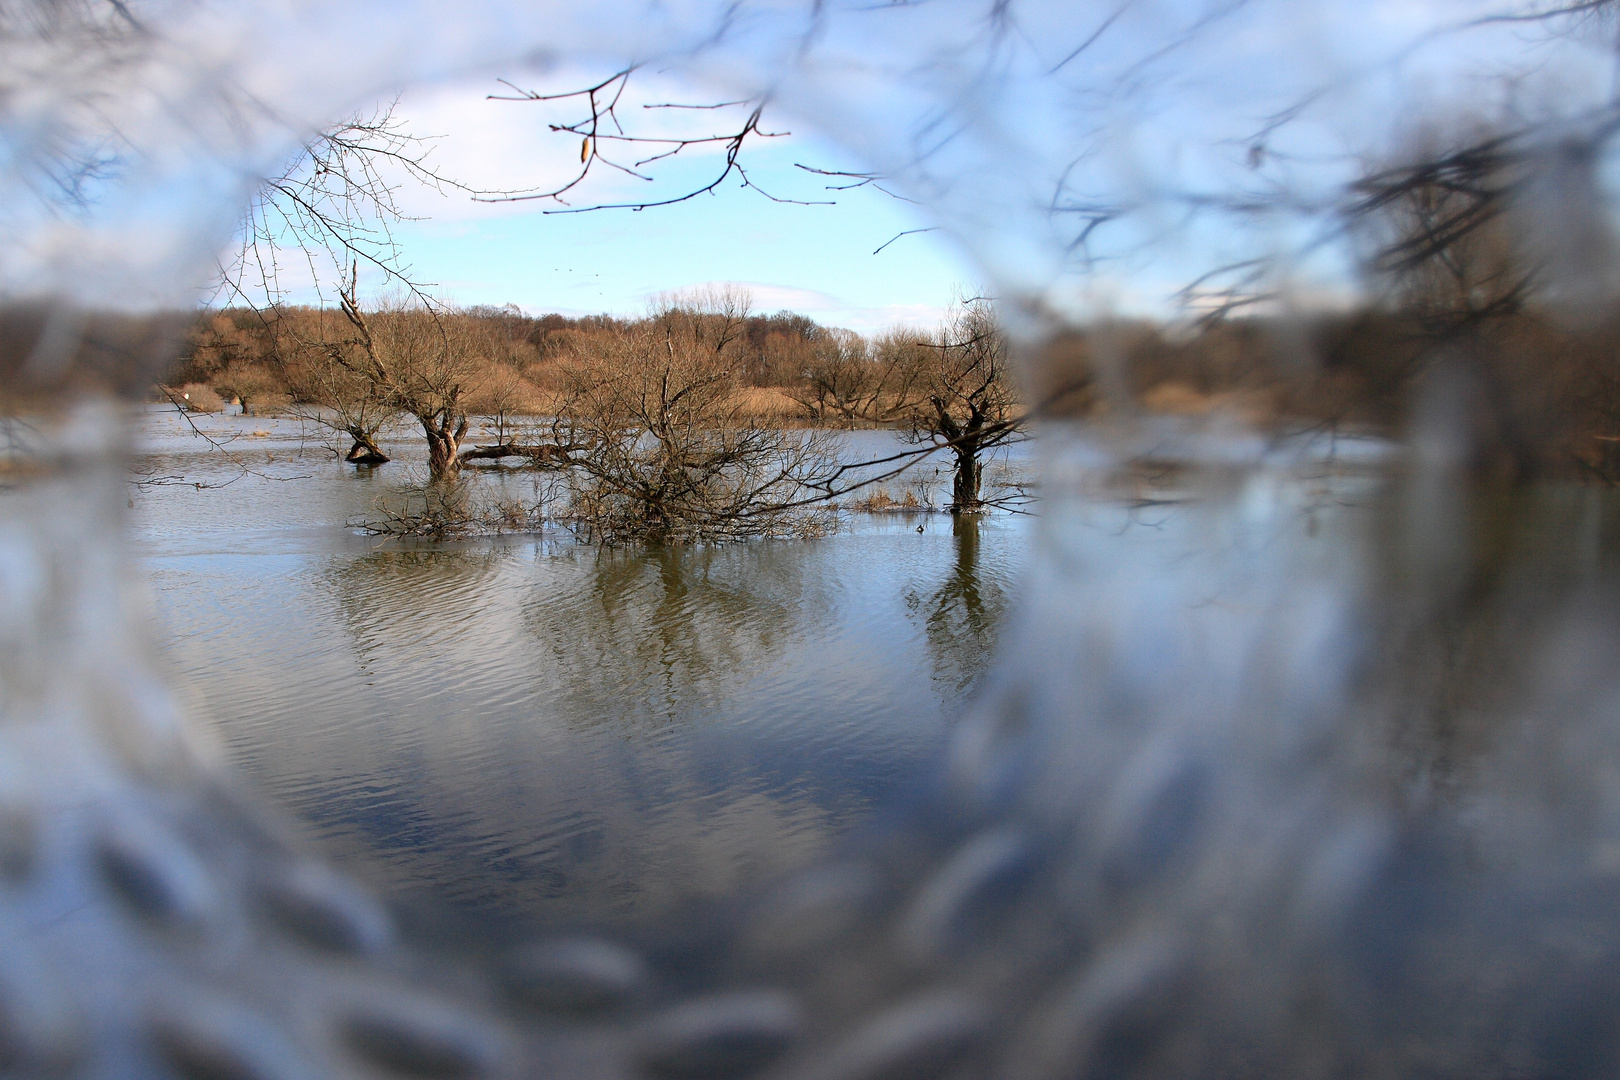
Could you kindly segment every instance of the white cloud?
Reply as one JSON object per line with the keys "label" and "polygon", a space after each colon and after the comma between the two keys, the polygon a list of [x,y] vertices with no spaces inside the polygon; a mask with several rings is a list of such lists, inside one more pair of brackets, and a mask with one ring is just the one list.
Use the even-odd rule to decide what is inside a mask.
{"label": "white cloud", "polygon": [[877,332],[894,327],[901,326],[925,330],[933,328],[944,320],[948,312],[948,307],[920,304],[892,304],[883,306],[851,308],[842,319],[830,320],[834,324],[866,334]]}

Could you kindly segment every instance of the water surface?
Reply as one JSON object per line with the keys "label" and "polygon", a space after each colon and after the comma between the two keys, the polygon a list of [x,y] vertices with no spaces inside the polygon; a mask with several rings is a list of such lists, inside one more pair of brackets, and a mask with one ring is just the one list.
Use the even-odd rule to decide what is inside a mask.
{"label": "water surface", "polygon": [[[213,448],[172,411],[147,415],[136,475],[164,480],[132,487],[131,530],[150,582],[160,648],[234,767],[271,801],[289,810],[317,849],[393,894],[448,906],[477,921],[635,926],[810,863],[916,781],[938,759],[954,715],[989,662],[1026,550],[1029,520],[1008,514],[959,523],[944,515],[849,515],[836,536],[679,549],[603,548],[576,543],[565,531],[444,543],[381,541],[353,529],[377,502],[411,483],[416,446],[402,431],[398,462],[371,472],[338,463],[298,421],[206,416],[197,422],[226,443]],[[541,479],[519,472],[483,473],[470,482],[523,496]],[[890,434],[859,434],[851,452],[894,448]]]}

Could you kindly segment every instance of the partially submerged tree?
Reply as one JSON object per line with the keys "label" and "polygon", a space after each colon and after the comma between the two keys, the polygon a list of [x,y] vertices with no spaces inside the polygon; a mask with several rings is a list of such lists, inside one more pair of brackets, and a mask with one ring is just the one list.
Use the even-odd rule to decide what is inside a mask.
{"label": "partially submerged tree", "polygon": [[[464,343],[456,341],[427,285],[413,275],[392,230],[405,216],[396,198],[401,179],[443,191],[473,193],[473,189],[441,173],[430,162],[433,140],[412,134],[395,114],[397,101],[349,117],[305,139],[280,173],[264,179],[244,218],[240,245],[233,259],[221,265],[218,292],[226,301],[243,304],[268,326],[287,327],[292,356],[280,356],[281,377],[299,403],[314,407],[307,415],[352,440],[345,460],[365,466],[389,461],[376,442],[381,427],[400,412],[420,423],[428,441],[430,474],[436,482],[453,476],[458,468],[457,452],[467,421],[459,400],[466,371]],[[324,309],[287,318],[285,274],[289,260],[300,265],[294,279],[309,282],[323,301],[337,298],[341,319]],[[358,281],[362,268],[378,275],[403,298],[370,315],[358,305]]]}
{"label": "partially submerged tree", "polygon": [[1023,437],[1025,414],[1017,399],[1007,341],[987,300],[976,298],[962,302],[935,335],[928,337],[897,329],[870,341],[848,332],[830,332],[819,345],[800,385],[789,390],[813,422],[847,424],[897,424],[915,444],[951,453],[954,462],[951,513],[978,512],[987,506],[982,491],[983,458],[989,451]]}
{"label": "partially submerged tree", "polygon": [[414,419],[420,425],[428,444],[429,477],[434,483],[454,478],[461,468],[460,446],[470,423],[462,397],[475,370],[480,338],[475,323],[411,298],[394,301],[369,314],[360,308],[351,283],[341,297],[343,313],[356,334],[332,354],[335,360],[370,382],[377,397],[387,406]]}
{"label": "partially submerged tree", "polygon": [[557,442],[586,448],[572,458],[570,515],[591,534],[607,540],[640,539],[661,542],[816,532],[825,515],[801,506],[807,494],[825,486],[836,469],[835,450],[825,432],[763,429],[749,422],[739,409],[732,363],[737,339],[727,328],[740,323],[737,297],[691,306],[665,304],[652,319],[596,341],[596,349],[567,363]]}
{"label": "partially submerged tree", "polygon": [[[507,364],[492,363],[479,373],[468,401],[470,409],[487,418],[494,426],[495,443],[493,449],[499,451],[516,448],[520,427],[518,419],[526,403],[525,381],[519,373]],[[484,457],[494,457],[492,453],[484,453]],[[463,451],[463,458],[469,452]]]}
{"label": "partially submerged tree", "polygon": [[988,301],[981,298],[961,302],[932,341],[923,342],[913,355],[917,368],[912,378],[913,395],[902,416],[912,440],[950,451],[955,463],[950,508],[951,513],[981,512],[987,504],[982,494],[983,457],[991,450],[1022,437],[1025,415],[1017,399],[1008,344]]}
{"label": "partially submerged tree", "polygon": [[302,416],[348,438],[351,443],[343,459],[355,465],[373,467],[390,461],[376,441],[384,426],[395,417],[396,410],[361,363],[348,357],[350,330],[342,316],[328,310],[310,310],[283,319],[295,344],[293,359],[286,365],[287,377]]}
{"label": "partially submerged tree", "polygon": [[341,314],[323,310],[302,313],[296,321],[302,359],[293,368],[292,380],[302,400],[314,406],[313,418],[353,439],[347,460],[359,464],[376,465],[388,460],[374,441],[380,428],[393,417],[408,416],[420,426],[428,444],[429,480],[439,482],[454,478],[460,470],[460,446],[470,424],[464,399],[483,359],[485,333],[476,321],[412,295],[385,301],[369,311],[360,306],[353,277],[340,291]]}

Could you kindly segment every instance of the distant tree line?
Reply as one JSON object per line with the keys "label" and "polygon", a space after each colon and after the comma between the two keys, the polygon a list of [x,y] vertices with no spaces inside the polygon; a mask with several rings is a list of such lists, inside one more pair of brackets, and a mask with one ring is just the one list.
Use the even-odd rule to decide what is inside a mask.
{"label": "distant tree line", "polygon": [[1560,310],[1532,307],[1449,322],[1432,312],[1376,306],[1303,318],[1232,317],[1181,334],[1149,322],[1129,320],[1064,335],[1049,345],[1034,398],[1050,395],[1044,413],[1083,417],[1120,407],[1191,415],[1227,410],[1268,429],[1339,431],[1401,436],[1417,422],[1430,386],[1458,403],[1452,436],[1469,450],[1471,469],[1518,479],[1573,476],[1620,485],[1620,316],[1572,323]]}
{"label": "distant tree line", "polygon": [[[559,473],[572,519],[596,537],[688,540],[816,531],[828,502],[942,449],[954,460],[951,511],[976,512],[986,507],[981,475],[986,452],[1020,435],[1025,413],[1014,391],[1007,342],[985,301],[966,303],[941,325],[930,330],[894,330],[872,338],[822,326],[798,314],[755,315],[745,292],[725,287],[666,298],[641,318],[527,316],[514,308],[449,308],[407,292],[362,306],[351,283],[340,289],[337,308],[220,309],[198,316],[163,393],[194,411],[236,403],[246,412],[292,412],[333,432],[333,450],[360,467],[388,462],[381,434],[391,424],[417,429],[425,440],[430,483],[451,484],[470,460],[512,459]],[[913,445],[877,463],[843,460],[828,428],[880,425],[894,428]],[[491,440],[468,443],[475,417]],[[437,494],[426,502],[439,509],[456,502]]]}
{"label": "distant tree line", "polygon": [[[864,335],[819,325],[804,316],[687,311],[686,339],[706,342],[718,365],[706,393],[724,399],[724,415],[709,418],[731,428],[887,426],[955,452],[960,467],[953,505],[975,507],[974,466],[987,448],[1017,435],[1026,413],[1073,418],[1123,410],[1196,414],[1227,409],[1263,425],[1398,434],[1407,428],[1425,382],[1460,378],[1474,396],[1464,418],[1480,467],[1526,475],[1573,475],[1620,484],[1620,317],[1576,320],[1530,296],[1474,309],[1487,292],[1465,281],[1449,303],[1433,290],[1347,311],[1292,318],[1231,315],[1188,327],[1125,319],[1067,332],[1048,344],[1041,362],[1024,366],[1040,377],[1019,396],[1000,332],[982,333],[988,312],[963,309],[948,327]],[[382,425],[404,415],[454,437],[461,422],[441,423],[449,415],[493,419],[499,444],[516,438],[521,418],[579,416],[582,395],[673,317],[671,310],[641,318],[526,316],[512,308],[442,310],[431,318],[380,304],[362,314],[377,353],[401,372],[386,396],[353,358],[365,351],[358,328],[339,310],[288,307],[269,312],[230,308],[200,315],[169,381],[255,411],[306,410],[324,416],[349,436],[348,456],[357,463],[384,459],[375,438]],[[436,351],[407,350],[411,322],[441,336]],[[444,458],[448,474],[469,451],[458,443]],[[555,441],[565,447],[582,440],[575,429]]]}
{"label": "distant tree line", "polygon": [[[226,400],[238,401],[248,408],[280,409],[298,400],[303,390],[288,362],[307,363],[330,333],[332,310],[288,305],[272,310],[233,306],[204,313],[191,330],[167,381],[208,385]],[[590,343],[626,333],[647,320],[600,315],[573,317],[556,314],[529,316],[514,307],[480,306],[443,311],[443,319],[476,326],[484,340],[475,367],[504,366],[524,381],[529,403],[542,404],[555,383],[552,372],[559,360],[589,349]],[[782,312],[766,315],[748,314],[735,331],[736,380],[743,387],[797,389],[820,349],[845,332],[825,328],[806,315]],[[490,403],[475,392],[471,402],[477,412]]]}
{"label": "distant tree line", "polygon": [[[679,389],[685,379],[702,380],[711,412],[690,422],[714,430],[888,425],[952,451],[959,464],[953,507],[972,511],[980,505],[979,456],[1017,434],[1021,417],[1005,339],[985,302],[964,305],[944,325],[927,330],[897,329],[872,337],[826,327],[795,313],[752,314],[746,294],[726,289],[672,298],[641,318],[528,316],[511,307],[439,308],[412,296],[364,306],[345,288],[338,308],[231,308],[203,313],[192,328],[168,382],[189,392],[193,408],[235,402],[245,411],[301,411],[348,438],[347,460],[371,466],[388,460],[377,440],[384,425],[402,418],[422,428],[434,478],[451,478],[469,454],[486,457],[517,449],[518,418],[550,417],[556,438],[544,445],[553,463],[579,461],[579,451],[607,439],[602,380],[624,391],[631,373]],[[462,447],[472,415],[495,421],[497,446]],[[684,363],[687,354],[706,357],[701,372]],[[651,351],[663,357],[656,372],[643,361]]]}

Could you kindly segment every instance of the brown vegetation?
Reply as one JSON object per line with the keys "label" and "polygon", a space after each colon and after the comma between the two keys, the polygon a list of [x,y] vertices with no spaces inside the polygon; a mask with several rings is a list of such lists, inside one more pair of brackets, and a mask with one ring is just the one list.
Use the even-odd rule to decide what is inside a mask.
{"label": "brown vegetation", "polygon": [[[0,383],[6,390],[0,397],[0,415],[51,407],[86,393],[110,394],[135,399],[148,391],[153,372],[159,372],[180,351],[190,329],[197,321],[195,313],[168,312],[140,315],[110,311],[89,311],[41,302],[0,304]],[[193,380],[172,375],[166,381],[171,384]]]}
{"label": "brown vegetation", "polygon": [[194,382],[171,388],[163,388],[166,397],[178,407],[188,412],[203,413],[217,413],[223,411],[225,403],[221,396],[206,384]]}
{"label": "brown vegetation", "polygon": [[914,490],[905,490],[899,500],[895,498],[887,487],[880,487],[850,503],[851,508],[864,513],[914,512],[930,509]]}
{"label": "brown vegetation", "polygon": [[[1435,312],[1393,303],[1360,310],[1301,319],[1229,318],[1182,333],[1146,322],[1118,322],[1071,333],[1049,343],[1030,406],[1041,415],[1084,416],[1125,407],[1185,415],[1227,410],[1263,424],[1327,425],[1398,434],[1407,423],[1414,388],[1448,370],[1478,384],[1480,445],[1514,471],[1587,475],[1620,484],[1620,317],[1571,324],[1559,311],[1530,304],[1450,324]],[[767,352],[745,333],[728,344],[727,416],[747,426],[904,426],[926,398],[913,372],[927,335],[892,335],[874,340],[818,329],[792,338],[777,330]],[[165,384],[210,387],[221,399],[242,401],[249,410],[318,408],[363,448],[393,412],[366,392],[349,367],[330,360],[330,345],[352,350],[353,331],[339,311],[291,308],[265,315],[231,309],[198,319],[187,348]],[[460,383],[459,410],[491,418],[503,441],[524,441],[533,418],[556,416],[577,387],[580,372],[623,352],[626,341],[646,333],[651,321],[544,318],[474,309],[440,315],[466,328],[458,340],[479,343]],[[795,382],[784,382],[766,361],[794,350],[812,358]]]}
{"label": "brown vegetation", "polygon": [[[215,312],[199,320],[176,376],[213,385],[222,398],[238,400],[247,409],[283,401],[350,440],[345,460],[368,466],[388,461],[376,440],[384,424],[399,416],[413,420],[427,439],[431,479],[452,479],[465,461],[525,457],[538,465],[571,464],[596,477],[597,490],[577,492],[581,506],[636,494],[644,527],[659,532],[670,486],[625,479],[631,456],[608,448],[651,441],[696,456],[668,473],[705,473],[707,482],[733,485],[726,499],[686,492],[679,515],[742,521],[732,498],[745,498],[762,523],[777,497],[819,475],[826,449],[809,436],[784,434],[791,428],[884,425],[899,429],[920,445],[950,450],[957,464],[952,510],[980,509],[979,463],[984,452],[1018,434],[1022,418],[1014,396],[1006,344],[986,302],[966,304],[934,334],[898,329],[871,339],[791,314],[754,316],[745,292],[725,289],[668,298],[643,320],[527,318],[514,309],[444,309],[413,295],[362,310],[351,282],[340,291],[341,308]],[[471,414],[490,417],[496,440],[491,444],[463,448]],[[791,457],[744,483],[741,472],[786,454]],[[544,439],[534,431],[543,416],[554,430]],[[700,462],[713,455],[725,464],[716,473]],[[699,431],[710,446],[696,452]]]}
{"label": "brown vegetation", "polygon": [[[228,401],[240,401],[248,412],[316,407],[354,414],[357,441],[365,442],[379,429],[378,404],[363,393],[369,381],[363,335],[342,310],[287,306],[261,311],[236,307],[199,316],[165,382],[207,384]],[[514,308],[433,309],[447,334],[458,336],[464,366],[457,401],[466,414],[491,418],[503,443],[522,430],[525,418],[554,416],[561,409],[570,366],[618,351],[624,338],[665,316],[657,313],[641,321],[609,317],[526,316]],[[727,316],[700,312],[694,330],[725,352],[739,414],[760,423],[803,424],[815,419],[802,405],[797,392],[807,356],[816,341],[833,332],[798,314],[752,315],[744,309]],[[390,308],[423,306],[397,303],[354,309],[372,328],[397,316]],[[695,311],[704,298],[686,297],[679,306]]]}
{"label": "brown vegetation", "polygon": [[[1397,435],[1409,429],[1426,387],[1448,381],[1467,398],[1464,435],[1479,468],[1531,475],[1580,475],[1620,484],[1620,460],[1614,448],[1620,438],[1620,318],[1573,326],[1556,311],[1531,307],[1447,328],[1421,312],[1381,307],[1304,319],[1234,319],[1210,325],[1187,337],[1147,323],[1118,324],[1063,337],[1047,348],[1048,363],[1036,364],[1053,393],[1042,414],[1084,416],[1125,407],[1185,416],[1223,411],[1263,427],[1345,429]],[[1059,384],[1082,387],[1065,395]]]}
{"label": "brown vegetation", "polygon": [[589,354],[572,357],[561,369],[565,390],[554,426],[558,444],[583,448],[571,457],[569,514],[593,534],[609,539],[683,540],[816,531],[817,517],[804,509],[806,495],[828,488],[838,466],[826,433],[761,426],[744,408],[734,372],[740,365],[746,307],[735,294],[721,293],[681,305],[665,305],[655,316],[601,342]]}

